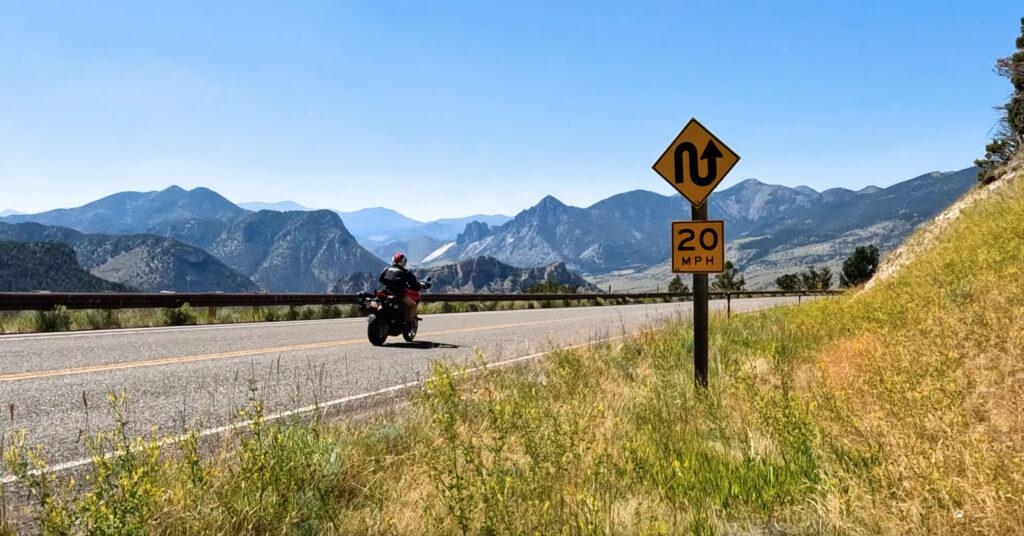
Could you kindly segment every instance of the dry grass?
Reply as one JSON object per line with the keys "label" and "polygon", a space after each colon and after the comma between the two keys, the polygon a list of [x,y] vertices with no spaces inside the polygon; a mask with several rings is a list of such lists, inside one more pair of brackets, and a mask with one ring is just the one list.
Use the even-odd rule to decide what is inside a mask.
{"label": "dry grass", "polygon": [[[263,422],[257,396],[244,411],[256,424],[226,442],[215,457],[201,460],[187,443],[153,463],[144,448],[111,447],[134,462],[99,465],[88,484],[35,503],[34,518],[68,521],[71,532],[101,532],[100,528],[168,534],[422,534],[732,534],[1020,534],[1024,528],[1024,180],[972,206],[901,271],[867,291],[795,307],[712,321],[711,390],[693,389],[688,324],[674,323],[617,344],[557,353],[529,366],[468,377],[462,370],[439,363],[409,409],[360,424],[291,421]],[[6,456],[11,468],[37,466],[33,455],[18,441]],[[38,487],[38,477],[24,476],[22,481]]]}

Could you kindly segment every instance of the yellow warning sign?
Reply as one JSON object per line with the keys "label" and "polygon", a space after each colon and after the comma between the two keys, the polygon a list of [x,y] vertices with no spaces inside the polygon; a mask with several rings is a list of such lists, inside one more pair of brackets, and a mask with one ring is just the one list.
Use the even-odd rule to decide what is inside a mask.
{"label": "yellow warning sign", "polygon": [[724,235],[724,220],[706,220],[702,221],[672,221],[672,271],[678,273],[716,273],[724,271],[725,258]]}
{"label": "yellow warning sign", "polygon": [[691,119],[652,167],[654,170],[694,205],[699,207],[741,158],[695,119]]}

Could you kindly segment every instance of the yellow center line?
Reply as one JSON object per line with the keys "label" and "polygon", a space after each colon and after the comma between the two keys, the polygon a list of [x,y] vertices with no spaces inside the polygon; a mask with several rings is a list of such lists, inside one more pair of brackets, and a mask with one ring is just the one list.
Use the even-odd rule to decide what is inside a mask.
{"label": "yellow center line", "polygon": [[[265,348],[234,351],[186,356],[180,356],[68,368],[33,371],[0,375],[0,382],[7,382],[122,370],[127,369],[199,362],[230,358],[336,347],[365,343],[365,338],[330,341]],[[420,334],[426,336],[446,335],[553,323],[557,322],[576,321],[607,317],[610,315],[593,315],[593,316],[515,323],[500,324],[480,327],[454,329]]]}

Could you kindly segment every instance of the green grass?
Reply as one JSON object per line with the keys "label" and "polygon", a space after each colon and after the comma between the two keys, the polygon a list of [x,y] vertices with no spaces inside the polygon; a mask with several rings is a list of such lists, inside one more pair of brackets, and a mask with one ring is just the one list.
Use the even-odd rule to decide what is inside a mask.
{"label": "green grass", "polygon": [[439,362],[408,408],[361,422],[326,422],[320,418],[265,421],[257,389],[239,417],[252,423],[203,458],[187,440],[152,455],[153,441],[114,437],[111,461],[95,466],[85,482],[50,481],[17,468],[41,467],[41,456],[18,434],[9,442],[5,459],[28,488],[47,486],[49,495],[35,494],[28,514],[43,528],[52,520],[68,531],[170,534],[734,534],[1020,534],[1024,526],[1024,183],[1019,180],[999,197],[966,210],[955,225],[897,275],[871,289],[838,298],[712,321],[710,390],[693,387],[690,324],[677,321],[617,343],[555,353],[530,365],[469,375],[465,369]]}

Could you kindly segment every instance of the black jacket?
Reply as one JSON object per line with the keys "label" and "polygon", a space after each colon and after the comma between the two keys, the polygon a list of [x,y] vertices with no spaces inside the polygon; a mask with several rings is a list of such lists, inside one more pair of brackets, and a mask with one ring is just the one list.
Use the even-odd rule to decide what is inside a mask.
{"label": "black jacket", "polygon": [[403,267],[396,265],[391,265],[384,269],[379,277],[379,281],[389,293],[400,296],[403,295],[406,289],[417,291],[421,290],[421,285],[416,278],[414,274]]}

